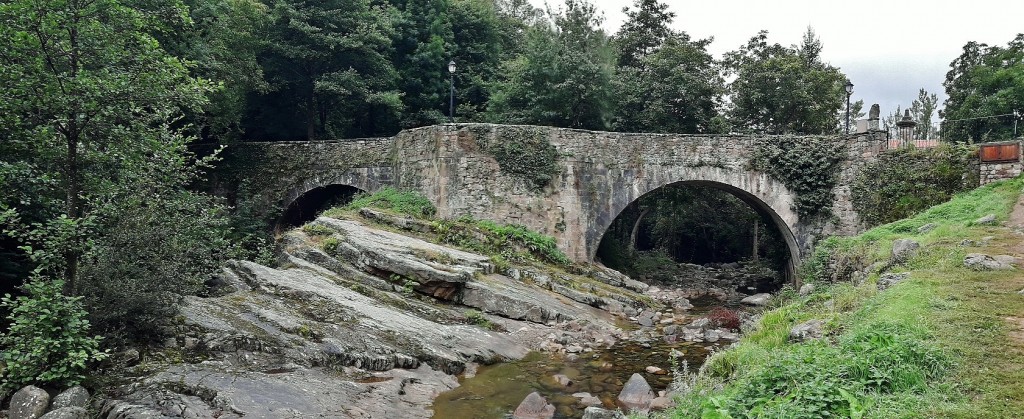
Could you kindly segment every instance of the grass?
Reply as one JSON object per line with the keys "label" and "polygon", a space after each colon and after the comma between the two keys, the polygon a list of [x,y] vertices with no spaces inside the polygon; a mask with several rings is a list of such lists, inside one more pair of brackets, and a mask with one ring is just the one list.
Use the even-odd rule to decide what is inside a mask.
{"label": "grass", "polygon": [[381,209],[417,218],[428,219],[436,215],[436,208],[427,198],[414,192],[395,189],[390,187],[386,187],[373,194],[359,194],[347,205],[330,209],[323,213],[328,217],[336,217],[351,211],[366,207]]}
{"label": "grass", "polygon": [[[1024,407],[1024,335],[1011,320],[1024,318],[1024,297],[1015,293],[1024,286],[1024,276],[1016,271],[973,271],[963,267],[963,256],[970,251],[992,254],[1012,253],[1022,239],[1008,227],[972,225],[975,219],[994,213],[999,221],[1006,221],[1024,183],[1018,179],[982,187],[907,219],[880,226],[853,238],[832,238],[819,245],[817,254],[807,262],[812,272],[805,277],[819,282],[818,292],[806,297],[793,297],[763,315],[755,330],[748,332],[738,347],[712,355],[699,373],[703,387],[682,397],[677,409],[664,415],[671,417],[875,417],[880,418],[909,417],[998,418],[1017,417]],[[921,250],[901,266],[889,270],[910,272],[910,278],[882,292],[876,290],[877,271],[860,284],[822,282],[823,262],[828,252],[864,266],[888,260],[893,239],[910,238],[921,242]],[[791,326],[809,319],[825,320],[825,340],[791,344],[787,338]],[[958,246],[963,239],[977,240],[985,236],[994,236],[987,248],[968,249]],[[918,227],[934,222],[938,227],[926,233],[918,233]]]}

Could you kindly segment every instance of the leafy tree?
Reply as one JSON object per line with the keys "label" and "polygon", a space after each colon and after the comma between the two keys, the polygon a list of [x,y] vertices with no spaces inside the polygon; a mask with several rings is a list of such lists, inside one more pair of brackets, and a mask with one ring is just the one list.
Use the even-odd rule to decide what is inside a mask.
{"label": "leafy tree", "polygon": [[951,63],[944,84],[948,97],[940,114],[945,120],[942,127],[944,140],[959,142],[989,138],[1009,138],[1014,134],[1014,111],[1024,110],[1024,34],[1019,34],[1004,47],[969,42],[963,48],[962,54]]}
{"label": "leafy tree", "polygon": [[271,4],[271,22],[268,32],[268,49],[261,60],[271,92],[257,98],[248,118],[247,133],[252,136],[282,139],[337,137],[353,135],[377,135],[393,133],[397,128],[402,102],[395,85],[397,76],[390,59],[394,31],[391,25],[392,10],[383,6],[375,6],[368,0],[338,0],[318,1],[296,0],[274,0]]}
{"label": "leafy tree", "polygon": [[[199,114],[212,85],[190,76],[186,63],[168,54],[150,34],[154,18],[112,0],[70,1],[17,0],[0,6],[0,81],[6,101],[0,102],[0,118],[0,131],[5,135],[0,154],[0,218],[5,234],[15,239],[32,267],[35,278],[61,277],[66,296],[82,296],[94,324],[104,331],[120,330],[131,333],[154,329],[154,320],[141,314],[155,310],[171,311],[181,298],[172,294],[192,291],[213,272],[226,251],[223,205],[204,194],[186,191],[210,160],[197,161],[187,148],[191,139],[178,124],[187,111]],[[148,291],[148,300],[131,291],[139,283]]]}
{"label": "leafy tree", "polygon": [[736,78],[729,87],[732,102],[731,117],[736,125],[747,129],[772,133],[823,133],[832,132],[838,124],[838,110],[844,106],[845,93],[843,87],[847,79],[838,69],[821,61],[820,55],[821,45],[809,27],[800,46],[789,47],[767,43],[767,31],[762,31],[738,50],[727,53],[725,60],[730,71]]}
{"label": "leafy tree", "polygon": [[[42,242],[49,247],[47,262],[39,265],[49,271],[61,271],[68,294],[75,294],[82,255],[88,247],[88,226],[93,223],[90,203],[103,194],[124,168],[149,164],[155,154],[170,151],[162,146],[171,133],[168,124],[185,109],[195,108],[202,103],[208,84],[189,76],[182,62],[166,54],[144,30],[144,15],[110,0],[80,1],[45,1],[17,0],[0,5],[0,81],[5,99],[0,102],[0,114],[13,115],[3,119],[4,148],[16,151],[13,156],[29,177],[53,186],[44,191],[49,203],[62,198],[59,210],[52,210],[62,215],[19,227],[25,240]],[[12,203],[11,208],[19,209],[21,203]]]}
{"label": "leafy tree", "polygon": [[634,0],[634,10],[627,7],[623,8],[623,12],[626,16],[626,20],[615,37],[615,43],[618,49],[618,65],[622,67],[643,67],[643,59],[656,51],[670,38],[678,36],[668,27],[676,15],[668,10],[668,5],[657,0]]}
{"label": "leafy tree", "polygon": [[856,120],[863,119],[866,114],[863,109],[864,101],[861,99],[850,103],[849,117],[849,121],[846,121],[847,111],[846,113],[845,104],[839,111],[840,124],[835,131],[843,133],[846,128],[846,122],[848,122],[852,133],[856,128]]}
{"label": "leafy tree", "polygon": [[717,131],[718,110],[725,86],[716,62],[706,49],[711,40],[690,41],[686,33],[679,33],[670,38],[654,53],[639,60],[639,66],[620,68],[616,83],[616,115],[614,127],[618,131],[692,133]]}
{"label": "leafy tree", "polygon": [[614,72],[614,58],[607,36],[600,28],[602,19],[593,5],[583,0],[568,0],[564,11],[557,13],[549,12],[554,26],[536,25],[528,31],[526,47],[523,54],[502,64],[503,77],[494,84],[489,110],[492,120],[505,123],[533,124],[590,129],[603,129],[607,127],[611,109],[611,82]]}
{"label": "leafy tree", "polygon": [[930,139],[932,135],[932,118],[937,109],[938,103],[937,95],[933,93],[929,94],[925,89],[921,88],[917,99],[912,102],[910,109],[912,117],[917,124],[915,131],[915,138],[920,139]]}

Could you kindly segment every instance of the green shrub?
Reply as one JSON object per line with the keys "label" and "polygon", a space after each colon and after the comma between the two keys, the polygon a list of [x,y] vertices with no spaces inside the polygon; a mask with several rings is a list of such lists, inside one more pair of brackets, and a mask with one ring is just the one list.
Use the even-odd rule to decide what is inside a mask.
{"label": "green shrub", "polygon": [[[978,183],[977,174],[973,167],[976,152],[971,146],[942,144],[938,147],[927,149],[919,149],[912,147],[886,151],[880,155],[876,161],[864,167],[851,186],[853,204],[863,220],[872,226],[887,223],[909,217],[930,207],[950,200],[954,194],[974,188]],[[907,232],[917,229],[908,225]]]}
{"label": "green shrub", "polygon": [[539,257],[544,261],[560,265],[567,265],[571,263],[564,253],[559,250],[553,237],[532,231],[521,225],[500,225],[491,221],[484,220],[477,223],[480,228],[488,232],[499,241],[493,245],[500,248],[511,246],[521,247],[530,253]]}
{"label": "green shrub", "polygon": [[[409,191],[401,191],[390,187],[386,187],[373,194],[362,194],[355,197],[345,208],[349,210],[355,210],[366,207],[384,209],[419,218],[428,218],[436,215],[436,209],[432,203],[425,197],[415,192]],[[330,216],[330,210],[325,214]]]}
{"label": "green shrub", "polygon": [[7,317],[11,324],[7,332],[0,335],[0,345],[3,349],[0,354],[3,364],[0,370],[0,396],[28,384],[50,385],[63,388],[80,383],[84,378],[88,363],[104,359],[107,355],[99,349],[100,337],[89,337],[89,323],[80,297],[70,297],[62,294],[63,281],[34,278],[24,283],[23,288],[26,295],[13,298],[8,294],[0,299],[0,308],[10,311]]}
{"label": "green shrub", "polygon": [[336,232],[331,228],[321,224],[312,224],[307,224],[302,227],[303,232],[311,236],[331,236]]}

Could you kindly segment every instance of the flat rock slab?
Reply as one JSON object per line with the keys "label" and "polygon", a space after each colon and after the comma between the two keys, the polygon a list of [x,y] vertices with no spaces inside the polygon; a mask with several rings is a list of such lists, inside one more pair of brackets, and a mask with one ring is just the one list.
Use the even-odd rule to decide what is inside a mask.
{"label": "flat rock slab", "polygon": [[994,257],[989,255],[977,253],[971,253],[966,255],[963,262],[965,267],[977,271],[1000,270],[1009,270],[1014,269],[1012,264],[1017,259],[1010,256],[998,256]]}
{"label": "flat rock slab", "polygon": [[493,265],[487,257],[442,246],[400,234],[368,227],[356,221],[319,217],[313,224],[325,226],[337,232],[334,237],[338,242],[336,252],[339,257],[368,272],[381,272],[397,274],[423,284],[434,282],[452,282],[461,283],[471,280],[477,271],[485,274],[493,272]]}
{"label": "flat rock slab", "polygon": [[741,303],[754,306],[766,306],[772,297],[771,294],[765,293],[759,293],[746,297],[741,300]]}

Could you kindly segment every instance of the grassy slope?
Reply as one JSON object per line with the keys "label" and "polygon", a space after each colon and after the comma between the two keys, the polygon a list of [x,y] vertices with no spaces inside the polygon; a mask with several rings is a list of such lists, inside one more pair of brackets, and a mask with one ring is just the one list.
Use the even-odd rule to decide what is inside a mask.
{"label": "grassy slope", "polygon": [[[1007,221],[1024,183],[1019,179],[982,187],[912,218],[881,226],[853,238],[829,239],[836,252],[870,262],[887,260],[895,238],[912,238],[923,245],[917,255],[891,272],[910,271],[910,278],[881,293],[876,288],[877,273],[872,273],[863,284],[818,285],[818,292],[807,297],[792,297],[764,315],[759,325],[737,348],[715,355],[706,365],[694,391],[684,398],[671,417],[816,417],[826,412],[839,416],[868,417],[1018,417],[1024,409],[1024,337],[1019,327],[1024,326],[1024,296],[1015,293],[1024,286],[1024,275],[1019,270],[976,272],[962,267],[965,253],[1024,254],[1021,235],[1004,226],[972,226],[972,221],[987,214],[995,214],[1001,223]],[[795,324],[809,319],[825,319],[826,340],[801,344],[787,343],[788,330]],[[989,245],[979,248],[957,246],[964,239],[980,240],[984,236],[994,236]],[[930,222],[939,225],[933,231],[918,235],[917,228]]]}

